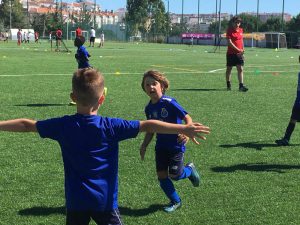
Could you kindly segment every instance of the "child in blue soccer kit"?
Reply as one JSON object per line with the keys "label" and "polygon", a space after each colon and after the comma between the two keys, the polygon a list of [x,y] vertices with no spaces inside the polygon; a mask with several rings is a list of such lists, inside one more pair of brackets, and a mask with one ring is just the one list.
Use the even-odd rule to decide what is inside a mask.
{"label": "child in blue soccer kit", "polygon": [[89,63],[89,57],[91,57],[91,56],[83,45],[84,45],[85,41],[85,38],[83,36],[79,36],[75,38],[74,42],[74,46],[78,47],[77,48],[77,53],[75,55],[76,60],[78,64],[78,67],[79,69],[91,67]]}
{"label": "child in blue soccer kit", "polygon": [[209,128],[197,123],[186,125],[170,124],[155,120],[141,121],[134,120],[130,121],[124,119],[103,117],[97,114],[99,108],[103,103],[105,98],[104,94],[104,79],[100,72],[91,68],[79,69],[74,73],[72,80],[72,89],[71,98],[76,103],[77,113],[60,117],[37,121],[26,119],[19,119],[4,121],[0,121],[0,130],[4,131],[19,132],[38,132],[41,137],[52,139],[58,142],[61,149],[64,166],[65,177],[66,225],[88,225],[92,218],[99,225],[119,225],[123,224],[120,218],[120,214],[118,208],[118,143],[123,140],[136,137],[139,132],[158,133],[181,133],[192,138],[198,137],[203,138],[200,133],[209,134]]}
{"label": "child in blue soccer kit", "polygon": [[[293,106],[291,115],[289,123],[286,129],[284,137],[275,141],[278,146],[288,146],[289,144],[290,138],[295,128],[296,124],[296,123],[300,121],[300,71],[298,74],[298,81],[297,92],[297,96]],[[299,57],[299,63],[300,61],[300,55]]]}
{"label": "child in blue soccer kit", "polygon": [[[178,181],[182,179],[189,178],[192,183],[195,187],[199,186],[200,181],[200,177],[193,163],[189,163],[184,166],[184,160],[185,144],[187,140],[185,136],[180,136],[176,134],[163,134],[156,131],[155,161],[156,159],[156,170],[159,182],[162,189],[171,202],[163,209],[167,212],[173,212],[182,205],[181,200],[173,185],[172,180]],[[182,120],[187,124],[192,124],[192,119],[188,114],[177,102],[174,98],[164,95],[169,86],[169,82],[163,74],[157,71],[150,70],[144,74],[141,85],[146,94],[150,97],[150,101],[145,108],[145,112],[147,119],[153,119],[168,122],[168,123],[181,124]],[[144,140],[140,148],[141,159],[144,160],[146,149],[154,136],[154,132],[147,132],[144,138]]]}

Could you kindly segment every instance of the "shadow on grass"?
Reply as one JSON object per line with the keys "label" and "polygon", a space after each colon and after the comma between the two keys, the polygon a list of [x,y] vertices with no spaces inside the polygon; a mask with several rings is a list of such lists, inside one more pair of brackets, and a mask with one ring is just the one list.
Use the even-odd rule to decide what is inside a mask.
{"label": "shadow on grass", "polygon": [[24,216],[46,216],[54,214],[65,214],[65,210],[66,211],[64,206],[60,207],[35,207],[24,209],[19,211],[19,215]]}
{"label": "shadow on grass", "polygon": [[211,168],[212,171],[222,173],[231,173],[236,171],[240,171],[244,170],[244,171],[263,172],[270,172],[285,173],[284,169],[285,170],[296,169],[300,169],[300,165],[289,165],[275,164],[255,163],[250,163],[246,164],[239,164],[231,166],[225,167],[215,167]]}
{"label": "shadow on grass", "polygon": [[[55,214],[63,214],[64,216],[66,210],[64,206],[60,207],[40,207],[36,206],[31,208],[23,209],[18,212],[20,216],[47,216]],[[148,215],[160,210],[163,208],[163,205],[156,204],[152,205],[151,204],[148,208],[140,209],[133,209],[126,207],[124,207],[120,206],[119,208],[121,215],[125,215],[133,217],[140,217]]]}
{"label": "shadow on grass", "polygon": [[124,207],[120,206],[119,208],[121,215],[125,215],[133,217],[140,217],[148,215],[160,210],[164,207],[164,205],[156,204],[152,204],[154,205],[150,205],[148,208],[138,209],[133,209],[126,207]]}
{"label": "shadow on grass", "polygon": [[50,104],[42,103],[40,104],[25,104],[16,105],[14,106],[19,106],[34,107],[43,107],[58,106],[65,106],[70,104]]}
{"label": "shadow on grass", "polygon": [[170,91],[224,91],[224,89],[210,89],[196,88],[179,88],[177,89],[170,89]]}
{"label": "shadow on grass", "polygon": [[[274,143],[268,143],[252,142],[245,142],[247,143],[243,143],[231,144],[231,145],[229,144],[219,145],[220,147],[225,148],[234,148],[238,147],[249,148],[257,150],[263,150],[263,148],[268,147],[281,147]],[[300,146],[299,144],[292,144],[288,146]]]}

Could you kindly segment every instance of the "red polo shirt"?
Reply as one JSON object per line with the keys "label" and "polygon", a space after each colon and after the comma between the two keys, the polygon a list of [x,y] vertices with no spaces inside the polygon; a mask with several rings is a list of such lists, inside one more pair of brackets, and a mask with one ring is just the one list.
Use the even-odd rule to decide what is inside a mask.
{"label": "red polo shirt", "polygon": [[[242,28],[232,29],[234,28],[230,28],[227,30],[226,37],[227,39],[231,39],[232,42],[237,48],[241,49],[245,48],[243,46],[243,30]],[[228,44],[227,54],[237,54],[238,52],[230,46]]]}

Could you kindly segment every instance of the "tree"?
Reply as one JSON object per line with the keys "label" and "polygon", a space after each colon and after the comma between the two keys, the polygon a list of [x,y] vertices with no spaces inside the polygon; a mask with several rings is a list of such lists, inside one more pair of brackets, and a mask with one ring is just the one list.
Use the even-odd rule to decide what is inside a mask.
{"label": "tree", "polygon": [[158,34],[166,34],[169,22],[168,14],[165,12],[165,8],[164,4],[162,0],[127,0],[127,11],[125,19],[127,28],[127,35],[132,36],[136,36],[140,31],[144,36],[148,36],[149,33],[152,33],[154,37]]}
{"label": "tree", "polygon": [[259,29],[264,32],[270,31],[274,32],[275,31],[281,31],[282,27],[282,25],[281,18],[279,17],[273,17],[269,18],[266,22],[267,23],[262,24],[261,28]]}
{"label": "tree", "polygon": [[[22,4],[17,0],[2,0],[1,4],[0,5],[0,21],[2,21],[3,25],[8,28],[10,25],[10,17],[11,19],[11,25],[14,29],[15,28],[25,27],[26,23],[23,10]],[[11,12],[11,18],[10,15],[10,10]]]}
{"label": "tree", "polygon": [[300,14],[296,15],[298,16],[292,18],[286,25],[287,30],[295,32],[300,32]]}

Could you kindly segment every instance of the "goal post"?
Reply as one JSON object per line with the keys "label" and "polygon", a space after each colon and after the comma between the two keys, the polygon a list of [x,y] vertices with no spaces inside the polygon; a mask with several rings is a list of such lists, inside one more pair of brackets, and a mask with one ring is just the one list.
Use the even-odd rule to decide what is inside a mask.
{"label": "goal post", "polygon": [[252,41],[251,46],[254,47],[268,48],[281,49],[287,49],[287,44],[286,35],[285,33],[277,32],[255,32],[251,34],[252,38]]}
{"label": "goal post", "polygon": [[[84,36],[86,41],[88,40],[88,31],[82,31],[82,36]],[[75,31],[71,31],[71,40],[75,40],[76,34],[76,32]]]}

